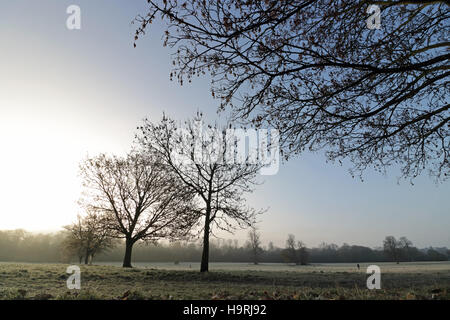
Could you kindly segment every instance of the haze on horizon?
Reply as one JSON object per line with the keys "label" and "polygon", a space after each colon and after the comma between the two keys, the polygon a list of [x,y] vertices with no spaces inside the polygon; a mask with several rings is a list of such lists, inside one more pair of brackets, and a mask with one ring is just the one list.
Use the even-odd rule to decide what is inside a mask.
{"label": "haze on horizon", "polygon": [[[160,33],[153,31],[141,40],[137,49],[132,46],[135,27],[130,22],[145,6],[145,1],[124,2],[119,0],[77,1],[82,10],[82,30],[69,31],[66,27],[66,9],[73,1],[44,1],[33,2],[19,0],[0,3],[0,143],[2,150],[0,161],[0,192],[2,200],[0,230],[21,228],[32,231],[53,231],[73,222],[80,210],[77,204],[81,191],[78,175],[78,163],[87,156],[103,152],[122,154],[128,151],[133,141],[136,128],[145,116],[158,121],[164,111],[182,121],[200,109],[211,119],[215,119],[218,102],[212,99],[208,79],[194,79],[193,83],[182,87],[169,80],[170,66],[169,50],[161,45]],[[265,183],[251,195],[249,203],[258,208],[268,208],[258,225],[264,243],[271,241],[282,247],[288,233],[293,234],[309,246],[316,246],[323,241],[338,244],[347,243],[378,247],[386,235],[407,236],[417,247],[436,246],[450,246],[450,183],[446,182],[439,184],[430,177],[423,175],[414,180],[414,185],[404,180],[398,182],[399,171],[392,167],[385,176],[371,171],[365,172],[364,181],[352,177],[348,172],[349,163],[341,165],[327,163],[322,154],[305,154],[282,165],[277,175],[264,177]],[[247,230],[242,230],[234,235],[222,234],[223,238],[246,239]]]}

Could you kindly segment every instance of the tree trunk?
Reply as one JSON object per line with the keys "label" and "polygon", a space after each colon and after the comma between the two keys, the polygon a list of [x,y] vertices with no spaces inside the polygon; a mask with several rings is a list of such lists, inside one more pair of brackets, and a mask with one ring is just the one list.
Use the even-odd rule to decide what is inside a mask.
{"label": "tree trunk", "polygon": [[87,265],[89,262],[89,254],[87,250],[86,252],[84,264]]}
{"label": "tree trunk", "polygon": [[210,224],[210,220],[209,222],[210,217],[211,209],[207,207],[205,218],[204,234],[203,241],[203,250],[202,255],[200,272],[208,272],[209,256],[209,244]]}
{"label": "tree trunk", "polygon": [[127,268],[131,268],[132,267],[131,263],[132,251],[133,243],[131,239],[127,238],[126,241],[125,245],[126,247],[125,254],[123,262],[123,267]]}

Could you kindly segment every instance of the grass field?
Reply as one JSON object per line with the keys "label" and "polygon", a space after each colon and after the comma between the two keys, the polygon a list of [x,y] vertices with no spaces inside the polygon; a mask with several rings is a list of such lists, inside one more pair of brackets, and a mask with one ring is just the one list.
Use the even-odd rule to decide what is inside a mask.
{"label": "grass field", "polygon": [[0,299],[120,299],[124,300],[141,299],[396,299],[450,299],[450,262],[439,263],[404,263],[398,264],[378,263],[381,269],[381,290],[367,290],[366,285],[367,274],[364,272],[369,264],[361,264],[361,270],[357,270],[354,264],[328,264],[304,266],[292,266],[280,264],[264,264],[256,266],[248,264],[228,263],[211,263],[210,273],[202,274],[198,273],[198,265],[193,263],[183,263],[178,265],[165,263],[145,264],[136,263],[134,269],[124,269],[119,266],[105,265],[81,266],[81,290],[67,290],[66,281],[69,276],[66,272],[67,265],[59,264],[24,264],[0,263]]}

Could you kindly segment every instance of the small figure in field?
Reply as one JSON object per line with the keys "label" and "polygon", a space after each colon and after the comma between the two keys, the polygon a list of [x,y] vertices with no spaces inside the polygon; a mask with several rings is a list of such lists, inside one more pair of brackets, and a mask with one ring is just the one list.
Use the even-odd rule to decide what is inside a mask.
{"label": "small figure in field", "polygon": [[360,270],[360,266],[358,262],[357,266],[358,270]]}

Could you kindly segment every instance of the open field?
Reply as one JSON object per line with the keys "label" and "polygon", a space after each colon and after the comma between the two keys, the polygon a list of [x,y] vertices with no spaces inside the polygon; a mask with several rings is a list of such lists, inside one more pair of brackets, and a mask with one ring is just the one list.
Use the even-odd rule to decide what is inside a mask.
{"label": "open field", "polygon": [[[304,266],[298,266],[289,264],[277,263],[263,263],[256,265],[249,263],[221,263],[213,262],[209,264],[209,269],[213,271],[272,271],[276,272],[281,271],[306,272],[318,272],[322,271],[327,272],[358,272],[356,263],[314,263]],[[368,266],[374,264],[379,266],[382,272],[410,273],[450,271],[450,260],[443,262],[424,262],[402,263],[398,264],[394,263],[379,262],[375,263],[360,263],[361,270],[359,272],[364,272]],[[133,266],[140,268],[147,268],[170,270],[199,270],[201,264],[197,262],[181,262],[177,264],[165,262],[160,263],[146,262],[133,262]],[[122,262],[97,262],[96,265],[122,266]]]}
{"label": "open field", "polygon": [[69,275],[65,272],[68,265],[60,264],[46,264],[0,263],[0,299],[189,299],[446,299],[450,299],[450,262],[439,263],[404,263],[398,264],[378,263],[381,269],[381,290],[367,290],[366,285],[367,274],[364,272],[369,264],[361,264],[361,270],[357,270],[354,264],[328,264],[304,266],[292,266],[280,264],[265,264],[256,266],[248,264],[230,263],[212,263],[208,274],[199,274],[196,263],[182,263],[178,265],[165,263],[135,264],[138,268],[124,269],[118,266],[108,265],[81,266],[81,290],[67,290],[66,281]]}

